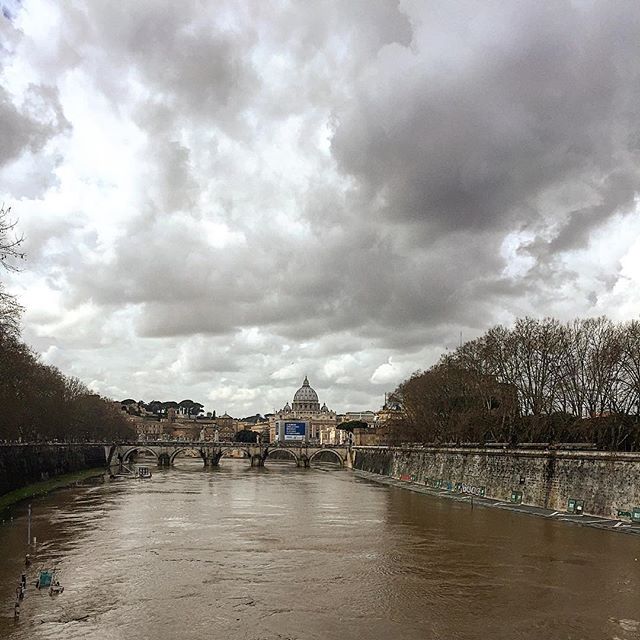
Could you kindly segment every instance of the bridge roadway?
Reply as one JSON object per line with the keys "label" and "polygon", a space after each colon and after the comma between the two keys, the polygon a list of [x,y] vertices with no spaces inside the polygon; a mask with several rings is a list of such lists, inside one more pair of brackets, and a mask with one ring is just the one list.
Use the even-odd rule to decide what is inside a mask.
{"label": "bridge roadway", "polygon": [[261,467],[273,452],[284,452],[295,461],[298,467],[308,468],[313,460],[322,453],[330,452],[341,466],[349,468],[353,467],[353,451],[349,445],[314,445],[307,443],[252,443],[196,441],[139,441],[114,443],[104,447],[108,467],[127,464],[134,453],[144,451],[148,452],[155,456],[158,466],[171,466],[179,454],[186,451],[197,451],[206,466],[217,466],[224,455],[234,451],[240,451],[245,458],[249,458],[252,467]]}

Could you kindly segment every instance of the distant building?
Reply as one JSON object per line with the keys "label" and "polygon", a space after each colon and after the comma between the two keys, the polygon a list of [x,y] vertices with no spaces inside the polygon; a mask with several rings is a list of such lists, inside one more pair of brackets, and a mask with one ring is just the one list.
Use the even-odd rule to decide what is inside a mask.
{"label": "distant building", "polygon": [[176,411],[179,415],[189,417],[196,419],[203,411],[204,405],[193,401],[188,399],[182,401],[177,405]]}
{"label": "distant building", "polygon": [[357,428],[353,430],[353,444],[356,446],[370,446],[384,444],[386,443],[385,435],[382,429],[370,428]]}
{"label": "distant building", "polygon": [[310,424],[310,430],[309,437],[310,441],[322,444],[334,444],[342,442],[347,438],[346,434],[336,429],[338,423],[336,412],[329,409],[324,402],[320,405],[317,393],[310,385],[307,377],[305,376],[302,385],[294,394],[292,404],[286,403],[282,409],[268,416],[269,425],[270,441],[275,441],[276,420],[308,420]]}
{"label": "distant building", "polygon": [[225,433],[225,438],[220,437],[226,441],[233,441],[235,433],[239,430],[238,421],[231,416],[226,412],[222,415],[217,417],[214,421],[221,433]]}
{"label": "distant building", "polygon": [[270,425],[268,419],[258,414],[237,421],[237,429],[241,431],[241,429],[254,431],[260,435],[260,441],[263,443],[267,443],[271,441],[270,436]]}
{"label": "distant building", "polygon": [[[174,401],[162,402],[155,400],[147,404],[129,398],[116,404],[132,423],[140,439],[152,440],[169,439],[197,440],[202,439],[213,439],[213,432],[211,428],[203,431],[203,427],[210,426],[215,423],[215,412],[209,414],[208,418],[200,417],[204,405],[190,400],[184,400],[179,403]],[[226,416],[232,421],[232,417]]]}
{"label": "distant building", "polygon": [[372,411],[363,411],[359,412],[348,412],[341,414],[337,416],[338,420],[338,424],[345,422],[351,422],[355,421],[362,422],[366,423],[368,427],[374,427],[376,420],[376,414]]}

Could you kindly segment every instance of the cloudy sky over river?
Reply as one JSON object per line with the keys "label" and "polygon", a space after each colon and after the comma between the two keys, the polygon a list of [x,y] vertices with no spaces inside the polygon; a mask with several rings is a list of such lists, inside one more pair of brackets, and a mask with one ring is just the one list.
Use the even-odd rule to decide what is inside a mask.
{"label": "cloudy sky over river", "polygon": [[617,321],[637,317],[640,306],[640,226],[636,198],[640,183],[640,4],[629,2],[465,2],[366,0],[311,2],[232,1],[126,2],[0,0],[0,200],[13,207],[28,255],[23,271],[10,277],[9,286],[25,307],[23,337],[51,363],[113,398],[192,399],[238,416],[282,407],[306,374],[324,402],[336,410],[378,408],[387,392],[414,370],[430,366],[445,349],[522,315],[572,317],[607,314]]}

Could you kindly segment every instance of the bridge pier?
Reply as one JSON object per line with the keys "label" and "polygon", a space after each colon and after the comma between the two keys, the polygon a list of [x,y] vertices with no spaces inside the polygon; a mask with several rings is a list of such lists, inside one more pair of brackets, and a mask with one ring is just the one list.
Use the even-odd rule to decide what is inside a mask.
{"label": "bridge pier", "polygon": [[254,454],[252,455],[251,456],[251,467],[263,467],[264,465],[264,458],[259,454]]}
{"label": "bridge pier", "polygon": [[[104,449],[105,451],[106,467],[107,471],[113,464],[113,459],[116,454],[118,447],[114,444],[110,445],[105,445]],[[118,456],[121,460],[121,456],[117,453],[117,458]]]}
{"label": "bridge pier", "polygon": [[171,465],[171,461],[170,456],[168,453],[160,453],[158,456],[157,463],[158,467],[168,467]]}
{"label": "bridge pier", "polygon": [[350,445],[346,452],[344,463],[345,468],[350,469],[354,469],[355,456],[355,452]]}
{"label": "bridge pier", "polygon": [[222,456],[222,450],[217,451],[206,451],[203,453],[201,452],[204,462],[205,467],[215,467],[219,466],[219,463]]}

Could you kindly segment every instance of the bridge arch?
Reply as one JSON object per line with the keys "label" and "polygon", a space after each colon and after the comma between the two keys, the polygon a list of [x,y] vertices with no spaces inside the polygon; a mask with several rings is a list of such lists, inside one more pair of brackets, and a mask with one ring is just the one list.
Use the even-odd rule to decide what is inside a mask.
{"label": "bridge arch", "polygon": [[252,455],[250,451],[242,446],[236,447],[222,447],[222,453],[221,458],[229,458],[235,456],[229,455],[233,452],[241,452],[243,458],[247,458],[251,459]]}
{"label": "bridge arch", "polygon": [[332,453],[336,460],[341,467],[345,465],[345,461],[342,455],[336,450],[327,448],[328,449],[320,449],[312,454],[309,458],[309,464],[311,464],[314,459],[321,455],[328,453]]}
{"label": "bridge arch", "polygon": [[[277,448],[269,449],[265,461],[270,458],[273,460],[284,459],[287,457],[291,457],[298,467],[300,464],[300,460],[298,456],[291,450],[283,447],[284,448]],[[281,456],[280,453],[285,452],[287,456]],[[275,453],[277,453],[280,455],[274,456]]]}
{"label": "bridge arch", "polygon": [[193,446],[185,446],[177,448],[170,454],[169,459],[169,463],[172,467],[175,460],[179,454],[185,451],[194,451],[198,453],[200,459],[204,459],[201,451],[197,447]]}
{"label": "bridge arch", "polygon": [[138,446],[132,446],[125,450],[122,455],[122,462],[127,463],[132,454],[137,451],[145,451],[151,453],[158,461],[158,454],[153,448],[142,445]]}

